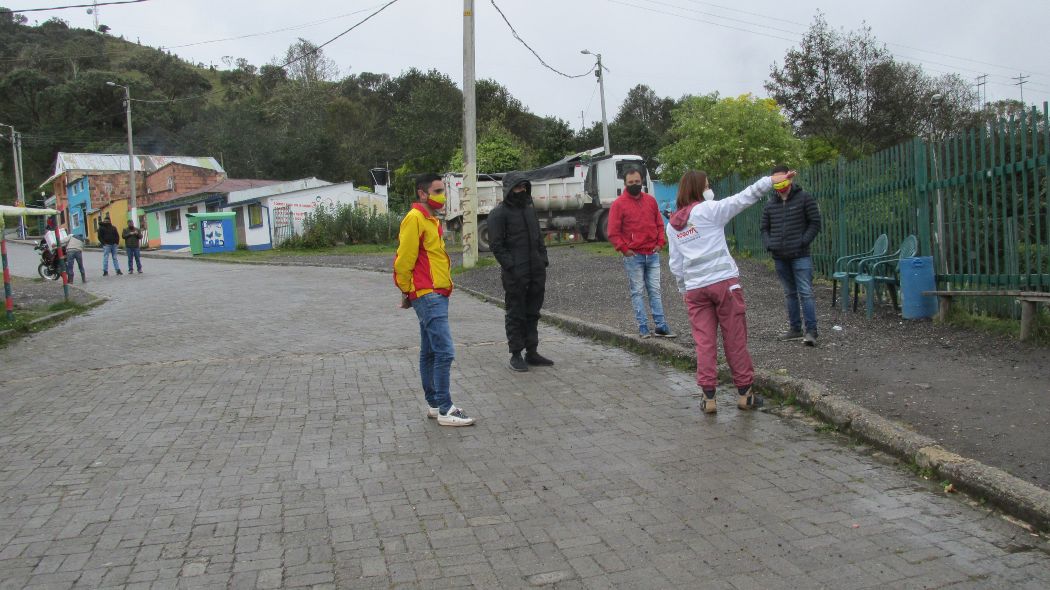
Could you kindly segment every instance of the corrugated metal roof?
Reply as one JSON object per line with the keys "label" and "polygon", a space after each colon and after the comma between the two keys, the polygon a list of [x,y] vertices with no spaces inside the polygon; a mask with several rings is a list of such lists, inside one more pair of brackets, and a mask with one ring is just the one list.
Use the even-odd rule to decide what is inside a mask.
{"label": "corrugated metal roof", "polygon": [[282,182],[259,188],[254,188],[247,190],[239,190],[235,192],[231,192],[228,197],[228,203],[232,204],[244,201],[270,196],[332,185],[333,183],[315,178],[311,177],[297,180]]}
{"label": "corrugated metal roof", "polygon": [[[68,171],[119,172],[128,170],[128,156],[124,154],[103,154],[58,152],[56,159],[54,173],[49,181]],[[226,174],[218,161],[211,157],[135,155],[135,170],[150,172],[170,163],[176,163],[213,170],[220,173]]]}
{"label": "corrugated metal roof", "polygon": [[255,179],[226,179],[178,196],[169,200],[155,202],[143,208],[147,211],[168,208],[172,206],[197,201],[200,196],[211,194],[226,194],[237,191],[278,184],[282,181]]}

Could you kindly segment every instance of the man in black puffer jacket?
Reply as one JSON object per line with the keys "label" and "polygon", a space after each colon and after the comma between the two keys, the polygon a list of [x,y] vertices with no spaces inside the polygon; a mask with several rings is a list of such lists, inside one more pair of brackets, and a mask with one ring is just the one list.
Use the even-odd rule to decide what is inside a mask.
{"label": "man in black puffer jacket", "polygon": [[[790,179],[774,185],[773,195],[763,209],[761,224],[761,234],[766,249],[771,252],[781,284],[785,293],[785,305],[790,325],[790,330],[781,336],[781,340],[796,340],[801,338],[807,346],[816,346],[817,326],[816,311],[812,288],[813,266],[810,254],[810,245],[820,231],[822,223],[818,205],[812,196]],[[774,174],[788,172],[788,166],[778,166],[772,170]],[[802,324],[804,318],[805,332]]]}
{"label": "man in black puffer jacket", "polygon": [[[531,183],[518,173],[509,173],[503,179],[504,201],[492,210],[487,219],[490,247],[501,268],[502,283],[505,293],[505,326],[510,354],[509,367],[516,372],[528,371],[528,366],[551,366],[554,362],[538,354],[538,324],[545,291],[546,267],[548,263],[547,252],[531,198]],[[521,353],[527,351],[523,359]]]}

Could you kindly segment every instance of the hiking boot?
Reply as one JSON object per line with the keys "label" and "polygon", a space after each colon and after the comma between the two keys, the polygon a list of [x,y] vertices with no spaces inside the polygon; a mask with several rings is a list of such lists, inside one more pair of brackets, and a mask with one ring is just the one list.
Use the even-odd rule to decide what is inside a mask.
{"label": "hiking boot", "polygon": [[752,392],[752,387],[749,386],[744,392],[738,395],[738,408],[742,410],[751,410],[764,406],[764,398]]}
{"label": "hiking boot", "polygon": [[456,427],[473,425],[475,421],[473,418],[468,417],[464,411],[456,406],[452,406],[446,414],[438,414],[437,419],[438,423],[443,426],[451,426]]}
{"label": "hiking boot", "polygon": [[647,329],[646,330],[642,330],[639,334],[641,339],[648,339],[652,337],[652,335]]}
{"label": "hiking boot", "polygon": [[520,352],[511,354],[508,364],[508,366],[512,371],[519,372],[528,372],[528,365]]}
{"label": "hiking boot", "polygon": [[433,407],[428,406],[427,410],[426,415],[428,419],[436,419],[440,414],[439,408]]}
{"label": "hiking boot", "polygon": [[104,275],[104,277],[109,275],[108,271],[104,271],[102,275],[103,277]]}
{"label": "hiking boot", "polygon": [[712,414],[716,413],[717,409],[715,396],[713,392],[710,394],[704,392],[702,396],[701,409],[706,414]]}
{"label": "hiking boot", "polygon": [[536,366],[553,366],[555,362],[545,357],[544,357],[535,351],[527,351],[523,360],[529,365]]}
{"label": "hiking boot", "polygon": [[676,334],[672,333],[668,327],[658,327],[655,331],[655,336],[659,337],[668,338],[675,338]]}
{"label": "hiking boot", "polygon": [[128,274],[130,275],[134,274],[134,270],[130,269],[129,268]]}
{"label": "hiking boot", "polygon": [[117,271],[116,269],[116,273],[119,277],[119,275],[123,275],[122,271],[118,269]]}
{"label": "hiking boot", "polygon": [[803,343],[807,346],[815,347],[817,344],[817,335],[813,332],[806,332],[803,338]]}
{"label": "hiking boot", "polygon": [[778,341],[790,341],[802,339],[804,336],[801,330],[791,329],[778,337]]}

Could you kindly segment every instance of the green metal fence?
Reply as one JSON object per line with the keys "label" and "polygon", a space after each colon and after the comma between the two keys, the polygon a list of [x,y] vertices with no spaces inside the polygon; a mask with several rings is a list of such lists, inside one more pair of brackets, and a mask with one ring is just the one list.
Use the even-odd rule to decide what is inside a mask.
{"label": "green metal fence", "polygon": [[[934,139],[915,139],[860,160],[830,162],[800,169],[797,182],[818,199],[825,227],[812,246],[816,274],[830,277],[836,257],[868,250],[879,233],[889,234],[892,252],[909,233],[918,236],[921,255],[933,255],[939,286],[957,289],[1050,291],[1050,201],[1047,194],[1048,156],[1050,152],[1050,113],[1046,103],[1043,107],[963,131],[949,132]],[[736,218],[726,231],[738,248],[758,256],[766,256],[760,235],[761,206],[755,206]],[[732,176],[714,184],[717,195],[736,194],[750,182]],[[973,300],[973,308],[1002,313],[1013,313],[1013,301]]]}

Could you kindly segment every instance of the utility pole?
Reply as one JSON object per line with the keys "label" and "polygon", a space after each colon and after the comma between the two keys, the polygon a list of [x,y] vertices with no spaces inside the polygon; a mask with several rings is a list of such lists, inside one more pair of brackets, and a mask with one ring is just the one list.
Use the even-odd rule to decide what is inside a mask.
{"label": "utility pole", "polygon": [[127,124],[128,147],[129,163],[129,188],[130,192],[129,205],[129,213],[130,219],[137,228],[139,224],[137,215],[136,194],[136,184],[134,160],[131,106],[130,90],[128,86],[119,85],[113,82],[106,82],[106,85],[123,88],[125,92],[125,100]]}
{"label": "utility pole", "polygon": [[[0,126],[7,127],[10,129],[13,154],[13,170],[18,206],[25,207],[25,202],[24,189],[22,177],[21,138],[21,134],[17,132],[13,126],[1,123]],[[19,237],[25,239],[25,233],[24,218],[20,216],[19,229]]]}
{"label": "utility pole", "polygon": [[[21,133],[15,133],[12,127],[12,131],[15,136],[15,153],[16,163],[15,167],[16,183],[16,193],[19,206],[26,207],[24,184],[24,173],[22,153]],[[19,216],[19,238],[24,239],[26,234],[25,223],[25,216]]]}
{"label": "utility pole", "polygon": [[474,0],[464,0],[463,23],[463,57],[464,79],[463,85],[464,107],[464,178],[461,196],[462,216],[463,268],[472,268],[476,265],[478,257],[477,194],[477,162],[476,145],[477,139],[476,120],[477,116],[475,82],[475,33]]}
{"label": "utility pole", "polygon": [[595,70],[595,74],[598,79],[601,102],[603,133],[603,142],[604,150],[606,155],[611,155],[606,108],[604,85],[604,78],[603,69],[607,70],[602,64],[602,57],[600,53],[593,53],[586,49],[580,52],[586,55],[594,55],[597,61]]}
{"label": "utility pole", "polygon": [[976,81],[977,97],[980,103],[978,110],[983,110],[986,104],[986,98],[987,74],[977,76],[975,79]]}
{"label": "utility pole", "polygon": [[1020,74],[1019,76],[1011,78],[1017,81],[1016,86],[1019,86],[1020,90],[1020,101],[1024,106],[1023,89],[1023,85],[1027,83],[1027,81],[1030,76],[1028,75]]}

